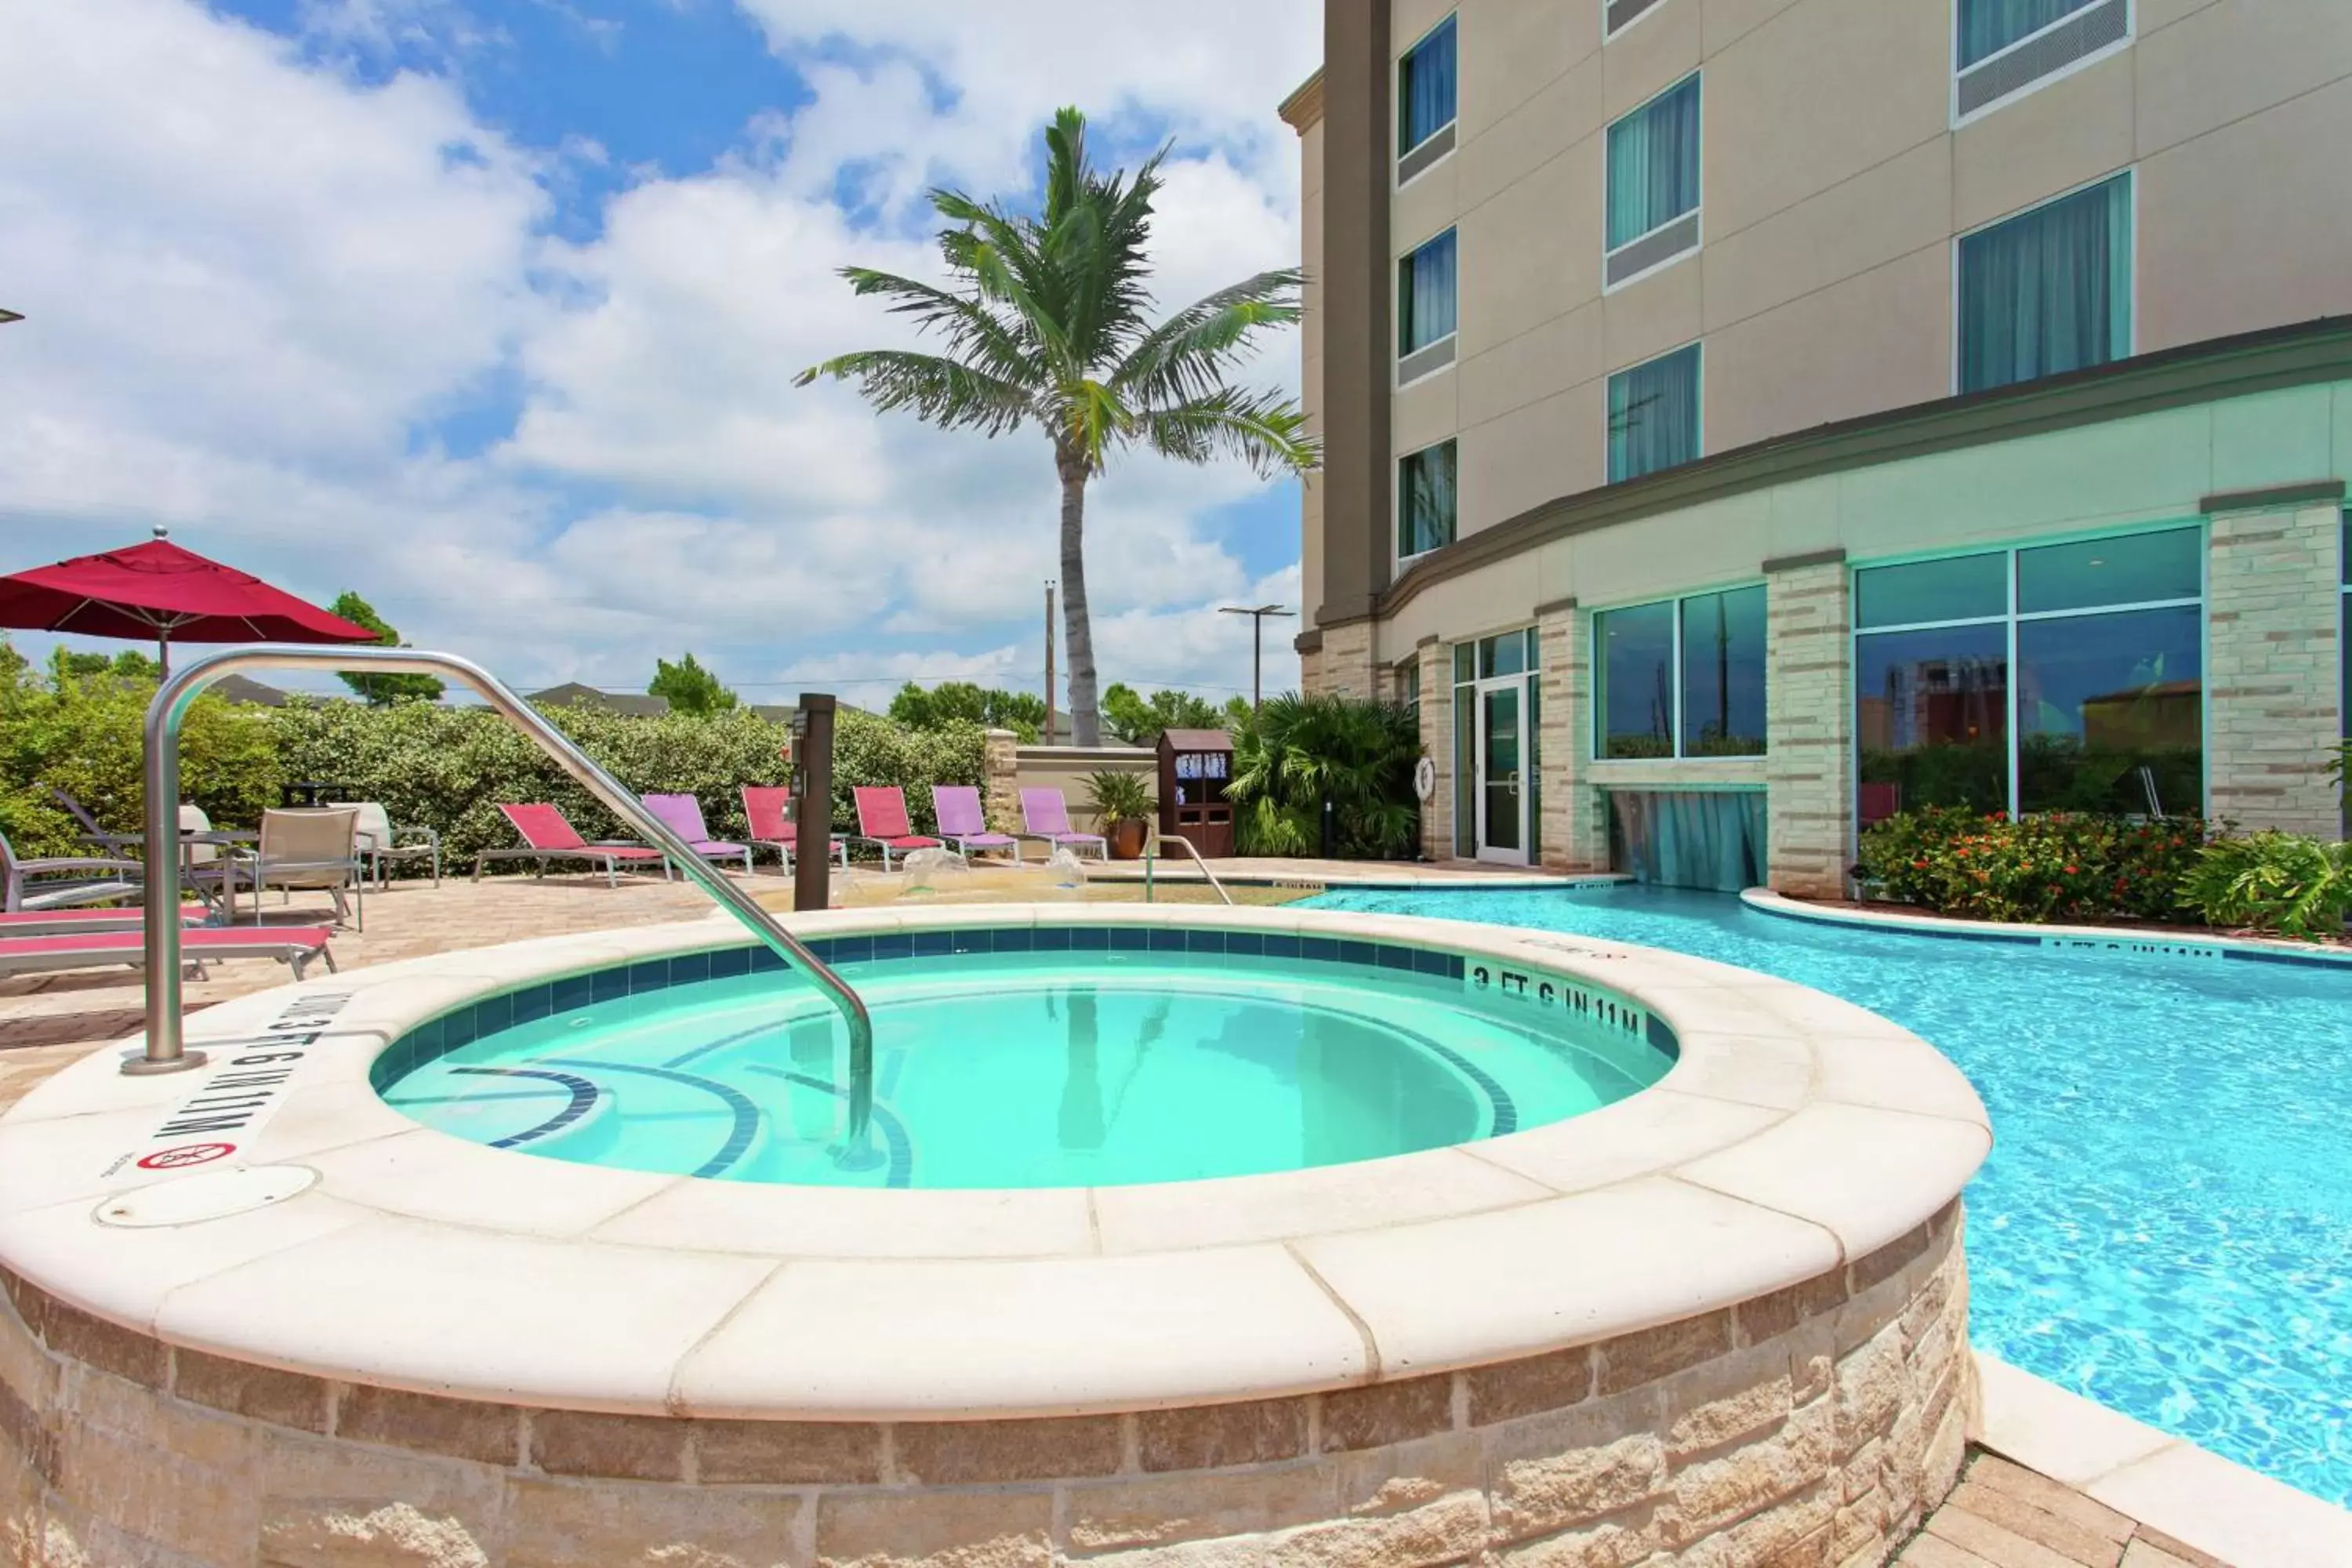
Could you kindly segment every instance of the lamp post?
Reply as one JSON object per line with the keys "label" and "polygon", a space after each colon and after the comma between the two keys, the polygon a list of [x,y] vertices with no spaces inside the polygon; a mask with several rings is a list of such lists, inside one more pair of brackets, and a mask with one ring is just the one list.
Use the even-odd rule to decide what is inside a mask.
{"label": "lamp post", "polygon": [[1250,616],[1253,621],[1254,647],[1253,675],[1253,710],[1262,706],[1262,635],[1264,619],[1269,616],[1288,617],[1296,612],[1276,604],[1254,607],[1235,606],[1221,606],[1221,613]]}

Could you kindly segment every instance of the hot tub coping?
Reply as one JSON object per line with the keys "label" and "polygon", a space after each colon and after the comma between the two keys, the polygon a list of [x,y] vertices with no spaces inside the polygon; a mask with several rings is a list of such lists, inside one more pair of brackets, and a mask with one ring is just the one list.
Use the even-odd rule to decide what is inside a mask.
{"label": "hot tub coping", "polygon": [[[215,1065],[175,1078],[121,1078],[115,1045],[56,1075],[0,1120],[0,1265],[68,1304],[171,1344],[298,1373],[461,1398],[615,1413],[814,1420],[991,1419],[1141,1410],[1308,1394],[1526,1358],[1736,1306],[1868,1256],[1945,1210],[1990,1147],[1985,1110],[1958,1071],[1921,1040],[1874,1015],[1804,987],[1708,962],[1619,943],[1424,919],[1313,910],[1052,904],[834,911],[791,918],[803,936],[1030,925],[1174,925],[1412,943],[1553,973],[1633,999],[1674,1028],[1681,1056],[1660,1084],[1598,1111],[1475,1144],[1313,1170],[1164,1185],[1006,1191],[866,1191],[768,1186],[589,1167],[483,1147],[418,1126],[376,1096],[367,1068],[391,1038],[454,1005],[552,974],[740,942],[708,921],[551,938],[364,969],[252,995],[191,1017],[189,1044],[213,1048]],[[311,1033],[282,1093],[226,1163],[301,1163],[320,1179],[284,1203],[197,1225],[124,1230],[94,1223],[100,1200],[133,1186],[201,1174],[121,1163],[214,1079],[288,1037]]]}

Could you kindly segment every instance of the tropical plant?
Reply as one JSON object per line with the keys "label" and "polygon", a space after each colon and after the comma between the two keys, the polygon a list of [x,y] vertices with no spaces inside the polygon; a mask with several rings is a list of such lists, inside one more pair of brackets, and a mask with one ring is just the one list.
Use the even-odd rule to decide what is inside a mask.
{"label": "tropical plant", "polygon": [[647,694],[666,699],[674,711],[689,715],[706,715],[738,708],[738,696],[720,682],[715,674],[698,663],[689,650],[677,663],[657,658],[656,674],[647,687]]}
{"label": "tropical plant", "polygon": [[2225,837],[2207,846],[2180,880],[2179,903],[2216,927],[2273,931],[2294,938],[2341,937],[2352,914],[2352,844],[2328,844],[2305,836],[2267,830],[2244,837]]}
{"label": "tropical plant", "polygon": [[1410,852],[1417,833],[1417,811],[1411,776],[1422,753],[1418,716],[1402,706],[1330,694],[1302,696],[1290,692],[1270,699],[1235,727],[1234,771],[1226,794],[1236,805],[1236,847],[1246,855],[1301,855],[1321,843],[1323,803],[1331,802],[1339,853],[1354,858],[1396,858]]}
{"label": "tropical plant", "polygon": [[1128,770],[1104,768],[1087,774],[1087,809],[1095,814],[1099,827],[1106,828],[1123,821],[1148,820],[1156,809],[1156,802],[1142,773]]}
{"label": "tropical plant", "polygon": [[1115,450],[1133,446],[1194,465],[1222,455],[1242,458],[1263,474],[1306,472],[1318,449],[1295,404],[1273,393],[1236,389],[1226,379],[1264,330],[1297,321],[1302,274],[1293,268],[1265,271],[1213,293],[1153,326],[1147,321],[1147,245],[1166,146],[1133,174],[1100,173],[1089,160],[1084,116],[1066,107],[1047,131],[1043,209],[1034,216],[946,189],[930,193],[933,208],[950,226],[937,238],[949,288],[862,267],[842,270],[858,295],[879,295],[923,331],[941,333],[944,354],[884,349],[840,355],[801,373],[798,385],[826,376],[853,381],[878,411],[906,408],[941,428],[972,428],[992,437],[1034,425],[1052,442],[1061,494],[1059,548],[1073,727],[1078,745],[1098,745],[1100,730],[1083,549],[1086,490]]}
{"label": "tropical plant", "polygon": [[1225,727],[1228,712],[1191,693],[1175,689],[1156,689],[1148,700],[1123,683],[1114,683],[1102,694],[1101,715],[1114,737],[1126,744],[1153,746],[1166,729],[1214,729]]}
{"label": "tropical plant", "polygon": [[1860,877],[1882,897],[1942,913],[1997,921],[2031,922],[2116,917],[2158,921],[2174,918],[2177,889],[2208,837],[2207,825],[2194,818],[2136,819],[2112,816],[2050,812],[2020,819],[1963,807],[1925,807],[1895,816],[1869,828],[1860,840]]}
{"label": "tropical plant", "polygon": [[[403,700],[437,700],[445,691],[444,682],[433,676],[415,673],[341,672],[340,678],[354,693],[371,705],[383,705]],[[383,646],[402,647],[397,630],[384,621],[368,602],[354,591],[344,591],[331,606],[334,615],[377,633],[376,641]]]}
{"label": "tropical plant", "polygon": [[933,729],[958,722],[1011,731],[1024,743],[1035,743],[1046,718],[1045,700],[1034,694],[998,689],[983,689],[972,682],[947,681],[927,689],[909,681],[893,697],[888,712],[892,721],[918,729]]}

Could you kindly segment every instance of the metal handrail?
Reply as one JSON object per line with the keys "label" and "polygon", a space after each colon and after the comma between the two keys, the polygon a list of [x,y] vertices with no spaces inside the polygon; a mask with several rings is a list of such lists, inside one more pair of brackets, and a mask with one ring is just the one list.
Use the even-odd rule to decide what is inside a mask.
{"label": "metal handrail", "polygon": [[[205,1053],[183,1047],[180,894],[176,867],[180,726],[189,705],[206,686],[242,668],[295,667],[331,670],[452,676],[476,691],[614,813],[657,847],[761,942],[808,973],[827,994],[849,1029],[851,1081],[849,1138],[862,1138],[871,1116],[874,1037],[869,1013],[853,989],[744,890],[735,885],[503,683],[470,660],[448,654],[395,647],[260,645],[237,647],[199,659],[166,679],[151,703],[144,724],[144,816],[149,873],[144,877],[145,1051],[122,1066],[126,1075],[169,1073],[202,1065]],[[170,858],[173,873],[161,873],[159,858]]]}
{"label": "metal handrail", "polygon": [[1193,844],[1182,837],[1160,835],[1155,832],[1150,845],[1147,847],[1146,864],[1147,902],[1150,889],[1151,862],[1150,850],[1172,842],[1180,844],[1199,867],[1207,880],[1226,906],[1234,906],[1234,900]]}

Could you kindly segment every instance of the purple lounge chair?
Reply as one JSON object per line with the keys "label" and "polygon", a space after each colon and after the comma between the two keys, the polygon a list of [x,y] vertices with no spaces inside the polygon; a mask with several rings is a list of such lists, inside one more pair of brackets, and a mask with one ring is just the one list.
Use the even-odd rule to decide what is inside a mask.
{"label": "purple lounge chair", "polygon": [[1107,841],[1103,836],[1077,832],[1072,829],[1064,792],[1058,787],[1023,788],[1020,793],[1025,837],[1044,839],[1051,846],[1068,848],[1082,856],[1089,845],[1097,858],[1108,859]]}
{"label": "purple lounge chair", "polygon": [[740,858],[745,876],[752,875],[751,849],[745,844],[716,840],[709,836],[698,798],[690,794],[650,793],[641,797],[648,811],[665,826],[687,842],[703,859],[715,863]]}
{"label": "purple lounge chair", "polygon": [[976,786],[931,786],[939,833],[967,857],[978,850],[1008,848],[1015,864],[1021,862],[1020,842],[1014,836],[987,830],[980,792]]}

